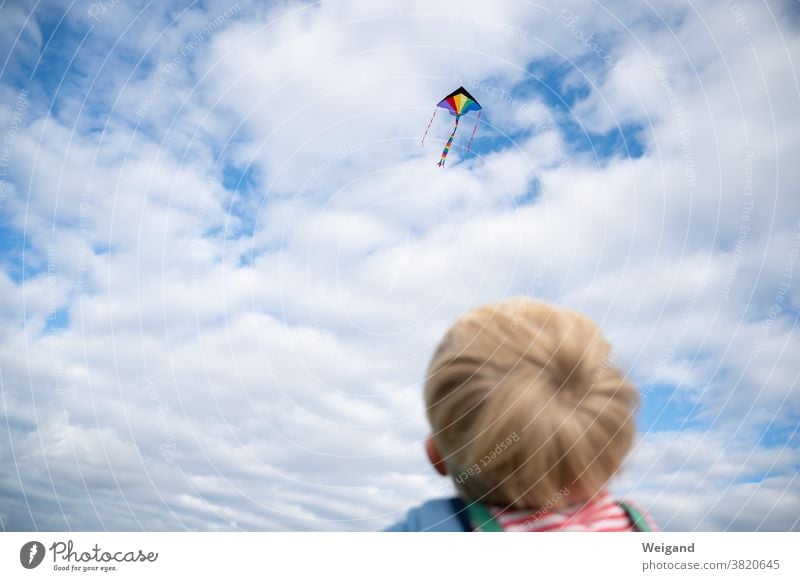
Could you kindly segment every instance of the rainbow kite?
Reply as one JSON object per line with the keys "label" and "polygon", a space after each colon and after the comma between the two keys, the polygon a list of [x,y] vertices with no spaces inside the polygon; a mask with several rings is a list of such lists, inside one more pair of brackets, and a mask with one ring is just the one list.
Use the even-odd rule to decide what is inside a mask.
{"label": "rainbow kite", "polygon": [[472,140],[475,134],[480,118],[482,107],[468,91],[462,86],[448,95],[438,104],[422,138],[422,144],[424,147],[424,140],[439,108],[447,109],[451,114],[455,116],[455,125],[442,153],[441,158],[437,165],[443,168],[448,153],[453,141],[459,122],[461,116],[471,111],[478,111],[478,115],[468,144],[467,151],[470,151]]}

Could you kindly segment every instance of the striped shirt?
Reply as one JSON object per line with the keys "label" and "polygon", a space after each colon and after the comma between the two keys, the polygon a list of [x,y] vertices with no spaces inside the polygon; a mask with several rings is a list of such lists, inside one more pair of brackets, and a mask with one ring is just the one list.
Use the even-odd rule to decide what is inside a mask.
{"label": "striped shirt", "polygon": [[[603,491],[588,502],[568,506],[561,509],[548,511],[544,509],[524,510],[512,510],[490,507],[490,511],[495,520],[505,531],[512,532],[578,531],[591,532],[627,532],[635,530],[627,513],[611,496],[607,491]],[[650,516],[637,505],[626,500],[626,504],[630,505],[640,512],[652,530],[658,530]]]}

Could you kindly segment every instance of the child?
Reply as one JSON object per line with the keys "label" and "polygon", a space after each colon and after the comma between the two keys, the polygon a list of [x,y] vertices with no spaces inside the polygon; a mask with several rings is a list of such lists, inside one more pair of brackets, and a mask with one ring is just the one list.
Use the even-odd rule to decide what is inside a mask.
{"label": "child", "polygon": [[609,362],[610,348],[595,324],[578,313],[520,297],[464,313],[445,334],[432,358],[425,387],[426,412],[433,432],[426,441],[427,458],[441,475],[451,475],[459,494],[458,498],[432,500],[410,511],[405,520],[386,530],[393,531],[634,531],[655,529],[649,516],[629,503],[615,503],[606,490],[606,485],[619,468],[630,449],[635,435],[633,415],[638,403],[638,390]]}

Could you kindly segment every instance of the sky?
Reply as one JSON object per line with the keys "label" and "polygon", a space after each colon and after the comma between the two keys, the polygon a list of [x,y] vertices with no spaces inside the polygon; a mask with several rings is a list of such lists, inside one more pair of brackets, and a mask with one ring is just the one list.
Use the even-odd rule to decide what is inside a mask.
{"label": "sky", "polygon": [[[425,369],[441,333],[465,309],[522,294],[582,311],[597,321],[614,346],[615,359],[642,391],[638,442],[611,488],[615,496],[637,500],[665,530],[800,531],[800,410],[798,317],[800,313],[800,80],[800,9],[796,2],[511,2],[259,2],[6,1],[0,11],[0,531],[380,530],[425,499],[452,494],[452,486],[428,466],[422,445],[427,433],[422,398]],[[471,151],[465,150],[475,115],[465,116],[443,169],[436,166],[453,118],[437,114],[422,148],[420,141],[438,101],[461,84],[484,106]]]}

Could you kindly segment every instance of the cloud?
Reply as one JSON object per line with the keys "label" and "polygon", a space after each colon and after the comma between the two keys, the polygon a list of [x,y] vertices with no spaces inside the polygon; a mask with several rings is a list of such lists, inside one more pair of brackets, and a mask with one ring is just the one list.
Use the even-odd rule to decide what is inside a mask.
{"label": "cloud", "polygon": [[778,531],[796,530],[799,524],[795,508],[799,502],[796,469],[798,458],[798,449],[754,447],[748,442],[743,444],[721,430],[717,433],[683,430],[679,432],[660,432],[646,435],[637,447],[624,475],[614,486],[620,495],[639,499],[645,509],[651,512],[659,525],[668,530],[757,531],[765,530]]}
{"label": "cloud", "polygon": [[[797,431],[800,414],[796,368],[798,202],[791,186],[797,182],[797,83],[793,68],[800,38],[786,5],[731,10],[727,5],[662,3],[657,8],[617,1],[604,7],[471,2],[441,11],[421,2],[399,8],[354,1],[330,3],[207,2],[200,7],[114,5],[1,7],[8,65],[1,73],[0,137],[8,147],[0,168],[0,382],[3,419],[0,525],[7,530],[375,530],[424,498],[453,492],[427,468],[421,444],[426,432],[420,386],[434,344],[454,316],[471,306],[522,293],[583,310],[600,322],[643,394],[647,430],[614,490],[639,500],[671,530],[797,530]],[[418,144],[436,101],[462,83],[485,105],[472,153],[464,151],[467,136],[459,132],[444,171],[434,167],[452,120],[437,114],[423,149]]]}

